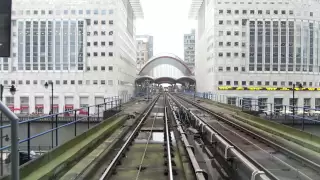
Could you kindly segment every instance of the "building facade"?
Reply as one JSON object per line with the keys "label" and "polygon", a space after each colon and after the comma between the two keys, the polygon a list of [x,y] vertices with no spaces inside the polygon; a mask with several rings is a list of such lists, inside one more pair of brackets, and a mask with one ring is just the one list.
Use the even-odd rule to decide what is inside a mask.
{"label": "building facade", "polygon": [[[291,1],[285,0],[270,1],[260,0],[223,1],[219,0],[194,0],[188,17],[198,19],[198,27],[196,35],[196,68],[197,92],[211,92],[215,94],[228,96],[228,102],[235,102],[233,97],[239,97],[253,99],[259,99],[260,101],[280,105],[292,105],[295,101],[295,105],[320,108],[320,31],[320,19],[319,2],[314,0]],[[292,87],[300,83],[304,89],[296,88],[294,101]]]}
{"label": "building facade", "polygon": [[192,29],[190,34],[184,34],[184,61],[188,64],[189,68],[194,69],[195,63],[195,29]]}
{"label": "building facade", "polygon": [[102,1],[96,0],[14,0],[12,7],[12,53],[11,58],[0,58],[0,81],[4,86],[15,85],[18,91],[12,97],[8,91],[4,92],[4,102],[17,113],[48,113],[50,109],[50,102],[51,90],[44,87],[45,82],[52,82],[54,87],[53,107],[55,112],[82,107],[104,102],[104,98],[114,96],[125,96],[133,93],[134,88],[136,59],[135,28],[135,18],[144,17],[138,0],[131,6],[132,1],[126,0],[119,1],[115,0]]}
{"label": "building facade", "polygon": [[137,38],[137,71],[140,71],[141,69],[150,58],[153,57],[153,36],[147,35],[138,35],[136,36]]}

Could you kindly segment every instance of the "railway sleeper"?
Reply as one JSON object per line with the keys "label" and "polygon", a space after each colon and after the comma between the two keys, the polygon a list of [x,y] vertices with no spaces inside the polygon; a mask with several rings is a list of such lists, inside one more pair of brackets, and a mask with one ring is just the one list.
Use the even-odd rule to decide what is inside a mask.
{"label": "railway sleeper", "polygon": [[[165,160],[164,162],[164,166],[168,166],[168,160]],[[176,166],[176,164],[174,160],[171,160],[172,166]]]}
{"label": "railway sleeper", "polygon": [[[175,176],[178,174],[175,168],[172,168],[172,174]],[[168,176],[169,172],[169,169],[166,168],[164,171],[164,175]]]}

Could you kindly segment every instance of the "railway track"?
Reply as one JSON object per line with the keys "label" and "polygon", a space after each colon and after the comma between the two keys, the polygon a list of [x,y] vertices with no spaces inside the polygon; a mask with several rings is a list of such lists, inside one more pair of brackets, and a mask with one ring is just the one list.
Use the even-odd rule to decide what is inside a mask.
{"label": "railway track", "polygon": [[[228,156],[228,152],[232,150],[236,151],[252,165],[256,168],[255,173],[261,174],[265,174],[268,178],[273,179],[296,180],[294,179],[304,180],[319,179],[320,173],[319,175],[320,170],[319,165],[315,164],[304,158],[280,146],[273,143],[253,132],[240,126],[216,113],[197,104],[192,101],[180,96],[170,97],[182,108],[187,112],[189,112],[191,122],[190,123],[197,127],[208,137],[208,130],[217,135],[227,142],[228,145],[225,148],[225,155]],[[250,176],[255,172],[247,172]],[[212,134],[210,134],[209,136],[212,140]],[[232,157],[239,160],[239,157]],[[254,178],[263,178],[257,176]]]}
{"label": "railway track", "polygon": [[113,150],[117,152],[108,163],[106,159],[106,167],[102,174],[97,174],[94,179],[105,180],[103,179],[126,180],[158,179],[160,180],[167,179],[172,180],[175,178],[180,179],[175,167],[174,158],[175,153],[173,152],[174,140],[170,131],[170,124],[167,115],[167,109],[165,106],[165,96],[161,95],[149,108],[140,119],[138,123],[132,131],[128,133],[125,139],[121,145]]}

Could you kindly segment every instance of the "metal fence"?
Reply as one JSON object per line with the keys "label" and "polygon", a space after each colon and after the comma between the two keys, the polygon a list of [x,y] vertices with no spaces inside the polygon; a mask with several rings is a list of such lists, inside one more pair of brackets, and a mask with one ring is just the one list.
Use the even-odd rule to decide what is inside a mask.
{"label": "metal fence", "polygon": [[289,105],[284,105],[281,103],[270,103],[266,102],[266,98],[260,98],[258,99],[241,97],[221,95],[217,94],[210,93],[205,93],[188,91],[183,93],[190,96],[199,98],[208,99],[217,102],[235,106],[240,109],[254,115],[258,115],[264,118],[297,128],[302,129],[300,130],[305,130],[305,125],[308,124],[316,125],[320,125],[320,108],[310,108],[310,106],[306,106],[302,107]]}
{"label": "metal fence", "polygon": [[[25,124],[27,129],[27,138],[19,140],[19,144],[26,143],[26,146],[21,146],[19,151],[25,151],[30,158],[31,146],[31,141],[44,135],[51,134],[51,138],[47,140],[51,142],[51,146],[46,147],[47,151],[51,149],[60,145],[59,138],[59,132],[62,128],[67,127],[73,126],[74,131],[73,136],[74,137],[80,134],[77,130],[77,123],[82,122],[87,122],[87,129],[90,129],[90,123],[94,121],[95,122],[99,122],[106,118],[104,112],[112,112],[107,114],[114,114],[120,111],[122,103],[130,101],[131,97],[128,96],[124,97],[114,96],[116,97],[105,98],[104,103],[85,107],[77,109],[62,112],[54,114],[46,115],[25,120],[18,122],[19,126]],[[0,157],[2,161],[0,169],[1,176],[5,174],[3,170],[3,155],[11,151],[10,150],[11,144],[3,146],[3,139],[8,140],[12,138],[8,135],[3,136],[2,132],[6,129],[11,129],[11,124],[0,126],[1,136],[0,140],[1,145],[0,152]],[[51,129],[45,130],[39,133],[31,135],[31,124],[37,122],[43,121],[43,120],[47,121],[51,123]],[[62,123],[57,120],[62,116],[67,116],[71,121],[60,125]]]}

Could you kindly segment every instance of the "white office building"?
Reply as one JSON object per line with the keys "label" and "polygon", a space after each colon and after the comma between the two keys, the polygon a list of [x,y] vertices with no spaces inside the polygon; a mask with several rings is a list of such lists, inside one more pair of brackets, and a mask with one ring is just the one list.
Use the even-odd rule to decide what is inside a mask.
{"label": "white office building", "polygon": [[51,87],[45,89],[44,82],[52,82],[54,87],[53,100],[54,112],[102,103],[104,98],[114,96],[128,96],[133,93],[136,73],[135,19],[143,17],[142,9],[138,0],[13,0],[12,11],[12,53],[11,58],[0,58],[0,81],[4,86],[15,85],[18,90],[13,97],[8,90],[4,90],[4,102],[17,113],[48,113],[50,109]]}
{"label": "white office building", "polygon": [[320,8],[319,1],[313,0],[193,0],[189,15],[189,17],[198,20],[198,27],[196,36],[196,76],[198,92],[211,92],[229,97],[226,101],[230,103],[237,103],[233,97],[251,98],[277,105],[293,105],[293,93],[292,89],[294,84],[301,84],[303,89],[297,88],[295,94],[295,105],[320,108]]}

